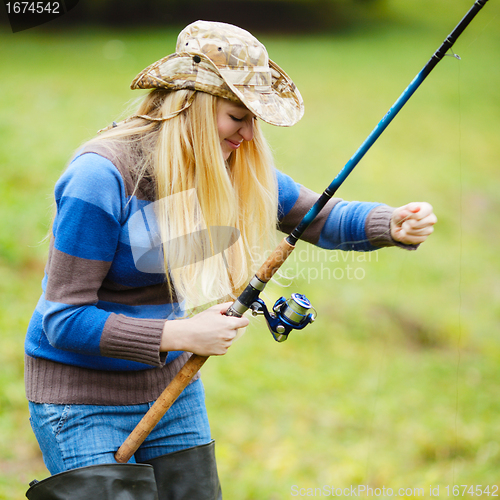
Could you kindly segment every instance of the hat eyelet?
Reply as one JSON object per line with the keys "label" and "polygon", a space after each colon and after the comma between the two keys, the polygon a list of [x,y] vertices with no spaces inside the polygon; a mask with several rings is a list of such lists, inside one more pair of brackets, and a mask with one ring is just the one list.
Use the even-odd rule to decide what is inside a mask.
{"label": "hat eyelet", "polygon": [[201,60],[200,56],[196,55],[193,57],[193,61],[198,64],[199,62],[200,64]]}

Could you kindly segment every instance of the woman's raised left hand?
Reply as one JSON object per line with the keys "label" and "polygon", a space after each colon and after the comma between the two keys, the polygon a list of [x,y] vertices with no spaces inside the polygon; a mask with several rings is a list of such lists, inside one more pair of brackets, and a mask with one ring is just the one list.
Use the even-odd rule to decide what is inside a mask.
{"label": "woman's raised left hand", "polygon": [[433,226],[437,222],[437,218],[433,211],[433,207],[429,203],[423,202],[413,202],[395,209],[391,219],[390,227],[391,235],[393,239],[404,244],[410,245],[423,243],[434,230]]}

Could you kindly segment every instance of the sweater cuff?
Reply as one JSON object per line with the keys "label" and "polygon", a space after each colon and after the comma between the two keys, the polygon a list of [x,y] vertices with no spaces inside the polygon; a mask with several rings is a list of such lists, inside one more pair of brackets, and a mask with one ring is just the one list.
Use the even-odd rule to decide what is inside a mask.
{"label": "sweater cuff", "polygon": [[102,334],[100,344],[101,355],[109,357],[123,359],[160,367],[164,366],[168,352],[160,352],[160,346],[165,320],[159,319],[148,319],[131,317],[120,314],[111,314],[106,322]]}
{"label": "sweater cuff", "polygon": [[365,224],[365,230],[367,238],[372,245],[376,247],[384,247],[395,246],[409,250],[416,250],[420,244],[412,245],[407,245],[393,239],[391,235],[390,224],[392,215],[395,209],[386,205],[380,205],[373,209],[368,215]]}

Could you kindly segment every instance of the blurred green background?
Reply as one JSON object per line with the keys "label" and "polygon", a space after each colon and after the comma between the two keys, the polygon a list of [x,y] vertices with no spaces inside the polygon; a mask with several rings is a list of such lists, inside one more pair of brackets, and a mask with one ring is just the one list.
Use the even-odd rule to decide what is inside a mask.
{"label": "blurred green background", "polygon": [[[211,358],[202,370],[225,499],[290,499],[300,488],[347,487],[360,484],[383,488],[422,488],[429,497],[429,486],[441,485],[441,496],[446,496],[445,485],[490,485],[500,485],[500,376],[499,372],[500,261],[498,257],[500,198],[500,5],[490,1],[453,48],[462,60],[445,57],[337,193],[348,200],[381,201],[393,206],[424,199],[433,205],[440,222],[430,240],[415,252],[387,248],[373,254],[327,253],[301,243],[287,263],[278,283],[265,290],[268,303],[293,292],[306,293],[319,312],[316,322],[281,345],[274,342],[261,318],[254,321],[226,357]],[[5,23],[0,31],[0,338],[0,499],[22,499],[30,480],[48,476],[29,425],[23,380],[23,344],[26,327],[39,296],[51,219],[53,186],[74,150],[99,129],[122,117],[140,93],[128,90],[129,83],[143,67],[174,51],[176,35],[183,24],[161,27],[76,25],[78,6],[70,13],[47,26],[12,34]],[[318,192],[325,188],[471,5],[471,0],[388,0],[345,6],[345,22],[290,33],[285,27],[251,26],[274,60],[296,81],[307,107],[303,120],[290,130],[265,126],[279,168]]]}

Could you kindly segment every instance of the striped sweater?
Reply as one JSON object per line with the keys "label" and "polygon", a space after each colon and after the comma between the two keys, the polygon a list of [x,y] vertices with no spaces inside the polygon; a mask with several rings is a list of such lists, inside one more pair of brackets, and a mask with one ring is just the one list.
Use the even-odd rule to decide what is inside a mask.
{"label": "striped sweater", "polygon": [[[30,321],[25,342],[25,377],[27,398],[32,402],[67,404],[99,404],[103,405],[136,404],[155,400],[191,354],[182,352],[161,353],[159,349],[164,322],[182,316],[182,306],[167,290],[164,273],[141,272],[134,263],[129,232],[131,217],[154,201],[153,183],[145,178],[136,189],[129,167],[120,155],[111,154],[101,143],[88,146],[75,157],[55,186],[56,214],[54,221],[48,259],[42,284],[42,294]],[[365,251],[395,244],[388,232],[392,208],[376,203],[345,202],[339,199],[332,199],[304,235],[304,239],[322,248]],[[286,233],[292,230],[319,195],[297,184],[282,172],[276,171],[279,191],[279,229]]]}

